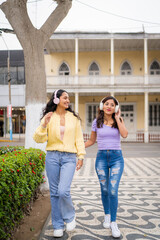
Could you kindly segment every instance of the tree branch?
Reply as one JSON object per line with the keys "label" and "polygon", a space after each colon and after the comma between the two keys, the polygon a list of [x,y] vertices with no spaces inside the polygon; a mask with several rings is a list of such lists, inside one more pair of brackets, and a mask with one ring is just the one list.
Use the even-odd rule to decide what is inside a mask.
{"label": "tree branch", "polygon": [[66,16],[68,12],[72,5],[72,0],[57,0],[55,1],[59,4],[58,5],[55,10],[54,10],[46,21],[40,29],[42,38],[43,40],[43,45],[45,45],[45,44],[54,32],[61,22]]}
{"label": "tree branch", "polygon": [[31,30],[33,32],[34,30],[37,34],[36,27],[35,29],[29,18],[26,5],[27,4],[27,0],[7,0],[7,1],[1,4],[0,7],[6,16],[6,17],[14,30],[22,46],[23,46],[23,43],[30,40],[30,34]]}

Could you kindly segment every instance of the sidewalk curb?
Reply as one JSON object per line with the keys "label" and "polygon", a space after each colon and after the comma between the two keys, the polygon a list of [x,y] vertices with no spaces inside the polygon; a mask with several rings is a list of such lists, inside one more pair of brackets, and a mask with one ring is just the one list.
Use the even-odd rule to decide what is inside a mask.
{"label": "sidewalk curb", "polygon": [[13,140],[0,140],[0,142],[16,142]]}
{"label": "sidewalk curb", "polygon": [[51,218],[51,211],[47,218],[44,224],[40,234],[38,240],[43,240],[44,234],[47,228],[47,226]]}

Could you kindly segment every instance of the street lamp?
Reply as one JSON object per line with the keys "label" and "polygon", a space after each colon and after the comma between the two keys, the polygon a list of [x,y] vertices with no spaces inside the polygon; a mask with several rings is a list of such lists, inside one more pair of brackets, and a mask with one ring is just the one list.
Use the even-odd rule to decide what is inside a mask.
{"label": "street lamp", "polygon": [[12,112],[11,97],[11,84],[10,69],[10,50],[9,50],[7,45],[5,39],[4,39],[1,31],[2,31],[4,30],[0,29],[0,33],[2,37],[3,40],[8,52],[7,61],[7,73],[8,79],[9,95],[9,105],[7,107],[7,117],[9,118],[9,122],[10,136],[10,140],[13,140],[12,133]]}

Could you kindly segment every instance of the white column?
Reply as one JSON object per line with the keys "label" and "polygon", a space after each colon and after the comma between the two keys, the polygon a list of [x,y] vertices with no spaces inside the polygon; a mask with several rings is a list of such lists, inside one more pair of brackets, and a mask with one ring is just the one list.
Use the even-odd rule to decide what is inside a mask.
{"label": "white column", "polygon": [[79,93],[77,91],[75,94],[75,112],[78,113],[79,109]]}
{"label": "white column", "polygon": [[78,45],[78,38],[76,38],[75,41],[75,84],[78,84],[78,50],[79,52]]}
{"label": "white column", "polygon": [[144,40],[144,76],[145,84],[148,84],[148,40],[146,37]]}
{"label": "white column", "polygon": [[148,133],[149,135],[148,130],[148,111],[149,107],[148,98],[148,92],[143,93],[145,94],[144,97],[144,101],[145,99],[144,104],[145,104],[144,109],[145,113],[144,114],[144,130],[145,128],[144,135],[144,139],[145,143],[148,143],[149,138],[148,140]]}
{"label": "white column", "polygon": [[111,38],[111,85],[114,85],[114,40],[115,39]]}

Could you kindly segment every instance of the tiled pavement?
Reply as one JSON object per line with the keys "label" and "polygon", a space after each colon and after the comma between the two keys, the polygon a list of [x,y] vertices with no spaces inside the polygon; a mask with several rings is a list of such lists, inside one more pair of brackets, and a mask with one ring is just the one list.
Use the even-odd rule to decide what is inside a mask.
{"label": "tiled pavement", "polygon": [[[128,240],[139,240],[143,239],[152,240],[160,240],[160,158],[148,158],[125,158],[125,167],[119,190],[119,205],[117,217],[117,222],[121,231],[122,235],[119,239]],[[83,167],[80,171],[76,172],[72,185],[72,199],[75,204],[77,225],[76,229],[71,233],[65,232],[63,237],[58,239],[67,240],[99,240],[104,239],[112,240],[110,229],[104,229],[102,225],[103,219],[103,210],[101,202],[99,183],[94,169],[95,159],[93,158],[87,158]],[[53,230],[51,222],[51,217],[49,216],[38,240],[54,240],[53,234]]]}

